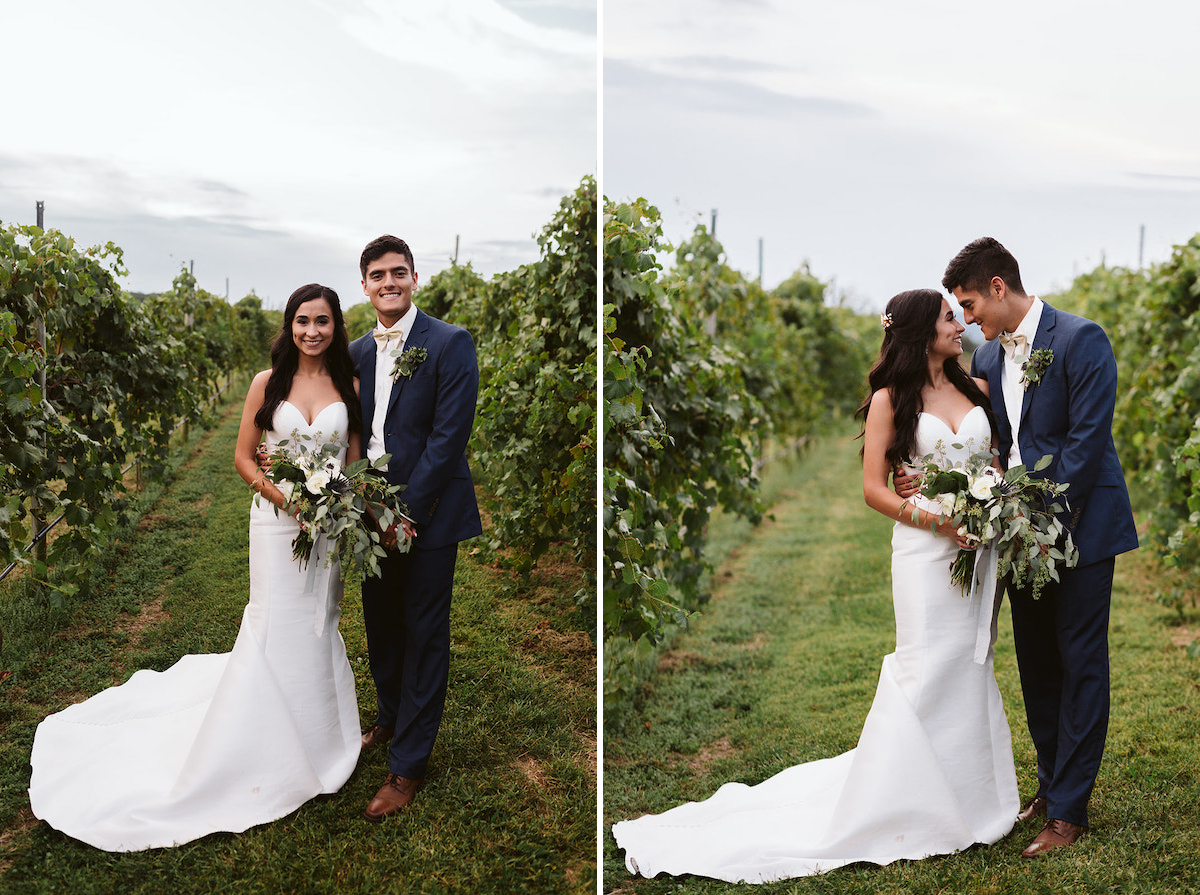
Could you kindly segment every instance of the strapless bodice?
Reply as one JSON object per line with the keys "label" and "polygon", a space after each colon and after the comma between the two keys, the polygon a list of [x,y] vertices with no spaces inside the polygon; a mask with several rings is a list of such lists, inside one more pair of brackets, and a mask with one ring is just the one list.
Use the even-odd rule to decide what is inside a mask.
{"label": "strapless bodice", "polygon": [[991,449],[991,433],[987,415],[983,408],[976,404],[963,418],[956,433],[942,418],[924,411],[919,414],[916,435],[917,461],[930,454],[942,466],[962,465],[974,454]]}
{"label": "strapless bodice", "polygon": [[348,411],[344,402],[334,402],[321,409],[310,423],[296,406],[284,399],[276,409],[272,422],[272,428],[263,435],[268,449],[273,450],[282,441],[286,440],[290,443],[303,442],[311,451],[331,442],[343,442],[343,449],[338,456],[340,462],[345,460],[345,444],[348,438]]}

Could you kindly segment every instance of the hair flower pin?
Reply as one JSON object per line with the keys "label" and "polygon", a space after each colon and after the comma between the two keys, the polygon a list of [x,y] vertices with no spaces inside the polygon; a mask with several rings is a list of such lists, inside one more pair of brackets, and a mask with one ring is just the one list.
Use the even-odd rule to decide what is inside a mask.
{"label": "hair flower pin", "polygon": [[886,332],[893,324],[893,319],[891,314],[886,312],[880,313],[880,323]]}

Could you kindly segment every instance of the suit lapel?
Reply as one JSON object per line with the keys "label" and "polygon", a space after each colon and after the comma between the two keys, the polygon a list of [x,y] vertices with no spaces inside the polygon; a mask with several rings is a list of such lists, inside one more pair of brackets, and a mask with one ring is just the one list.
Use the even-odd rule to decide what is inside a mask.
{"label": "suit lapel", "polygon": [[[406,352],[411,349],[424,347],[428,339],[429,317],[418,308],[415,320],[404,346]],[[389,399],[387,414],[390,416],[408,379],[402,376],[396,376],[394,382]]]}
{"label": "suit lapel", "polygon": [[[997,339],[993,339],[977,349],[973,367],[987,383],[989,388],[989,398],[998,434],[1002,444],[1005,439],[1011,440],[1011,432],[1004,401],[1001,374],[1004,354]],[[998,443],[994,448],[1000,448]]]}
{"label": "suit lapel", "polygon": [[370,433],[373,421],[376,359],[376,343],[373,336],[369,333],[360,340],[358,365],[360,400],[362,408],[363,428],[366,433]]}
{"label": "suit lapel", "polygon": [[984,352],[981,369],[989,385],[989,390],[994,414],[1002,415],[1006,414],[1001,379],[1002,366],[1004,355],[997,339],[986,343],[980,350]]}
{"label": "suit lapel", "polygon": [[[1030,349],[1030,356],[1035,349],[1051,348],[1054,338],[1054,330],[1056,323],[1056,310],[1043,301],[1043,307],[1037,331]],[[1025,419],[1029,411],[1035,387],[1023,389],[1022,404],[1020,418],[1020,425],[1023,429],[1025,423]]]}

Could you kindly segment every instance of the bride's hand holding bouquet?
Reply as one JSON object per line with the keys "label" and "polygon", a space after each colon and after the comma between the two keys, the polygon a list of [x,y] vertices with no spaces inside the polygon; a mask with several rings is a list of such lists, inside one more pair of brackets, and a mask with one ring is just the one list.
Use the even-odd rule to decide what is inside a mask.
{"label": "bride's hand holding bouquet", "polygon": [[[338,556],[344,578],[356,572],[378,577],[380,571],[379,560],[386,555],[383,533],[398,530],[406,509],[398,496],[404,486],[393,485],[377,470],[391,459],[385,454],[373,464],[364,458],[343,466],[337,456],[344,445],[332,441],[313,451],[305,442],[307,438],[293,432],[293,440],[283,440],[267,456],[272,481],[284,497],[283,509],[297,519],[300,530],[293,542],[293,556],[303,565],[308,562],[317,536],[323,534],[336,545],[329,557]],[[412,540],[407,536],[385,546],[407,553]]]}
{"label": "bride's hand holding bouquet", "polygon": [[[1024,465],[1014,466],[1004,474],[992,464],[993,452],[978,452],[963,465],[943,469],[931,456],[923,459],[921,496],[938,502],[942,508],[934,528],[955,538],[961,547],[951,566],[951,580],[966,593],[972,582],[977,546],[992,546],[998,553],[997,575],[1017,587],[1031,587],[1035,600],[1049,581],[1060,581],[1059,568],[1074,568],[1079,552],[1059,517],[1066,509],[1065,493],[1068,485],[1033,477]],[[1047,454],[1032,469],[1039,472],[1053,461]]]}

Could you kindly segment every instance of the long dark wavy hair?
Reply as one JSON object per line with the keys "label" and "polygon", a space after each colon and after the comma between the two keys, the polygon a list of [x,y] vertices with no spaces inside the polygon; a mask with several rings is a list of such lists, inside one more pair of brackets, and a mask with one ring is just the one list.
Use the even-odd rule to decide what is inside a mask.
{"label": "long dark wavy hair", "polygon": [[[935,290],[921,289],[899,293],[889,301],[885,310],[891,321],[885,328],[881,350],[868,375],[869,392],[855,415],[862,418],[864,430],[872,394],[881,389],[888,389],[893,405],[894,438],[884,454],[892,466],[902,465],[914,459],[918,416],[923,407],[921,393],[928,376],[927,350],[936,337],[936,324],[941,315],[942,295]],[[960,364],[958,356],[945,359],[943,370],[952,384],[975,404],[984,408],[996,444],[996,427],[989,400]]]}
{"label": "long dark wavy hair", "polygon": [[283,324],[272,345],[271,352],[271,373],[266,385],[263,405],[255,415],[255,426],[264,431],[271,429],[275,412],[290,392],[293,379],[298,367],[300,353],[294,342],[291,328],[298,309],[306,301],[323,298],[329,303],[334,321],[334,331],[331,343],[324,355],[324,363],[340,396],[347,406],[350,431],[359,432],[362,427],[361,405],[353,387],[354,370],[348,347],[348,340],[338,294],[329,287],[313,283],[298,288],[289,298],[284,313]]}

